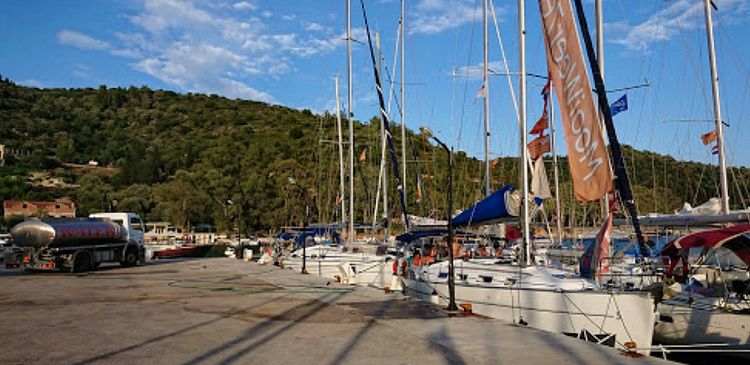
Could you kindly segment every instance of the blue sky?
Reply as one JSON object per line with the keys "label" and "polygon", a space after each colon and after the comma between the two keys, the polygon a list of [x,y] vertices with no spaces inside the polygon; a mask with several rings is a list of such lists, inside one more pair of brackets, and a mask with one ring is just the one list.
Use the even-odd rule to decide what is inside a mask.
{"label": "blue sky", "polygon": [[[183,92],[215,93],[233,98],[254,99],[318,112],[334,108],[333,75],[341,75],[341,96],[346,97],[345,32],[345,0],[227,0],[223,1],[127,0],[31,1],[5,0],[0,15],[0,74],[22,85],[48,87],[146,86]],[[716,163],[708,147],[702,145],[699,136],[713,129],[710,123],[683,123],[674,120],[705,120],[713,118],[702,0],[605,0],[605,71],[608,90],[649,82],[651,87],[628,91],[630,109],[614,118],[622,142],[684,159]],[[482,149],[482,101],[474,96],[482,83],[477,77],[452,77],[452,72],[479,65],[482,59],[481,0],[407,0],[406,102],[407,124],[412,130],[426,124],[450,145],[480,157]],[[714,13],[723,114],[730,127],[726,129],[729,164],[750,166],[750,153],[742,141],[750,140],[750,131],[745,117],[750,111],[750,46],[743,36],[750,34],[750,0],[715,0],[720,10]],[[490,82],[492,155],[517,155],[519,134],[508,84],[505,76],[494,76]],[[354,116],[364,121],[378,113],[367,47],[354,43]],[[383,52],[388,69],[392,72],[400,0],[366,0],[371,27],[381,33]],[[494,0],[496,13],[510,71],[518,71],[517,1]],[[528,72],[546,74],[537,1],[526,1]],[[541,114],[541,80],[530,78],[528,98],[529,127]],[[493,70],[504,71],[498,40],[493,23],[490,33],[490,58]],[[366,43],[359,1],[352,1],[353,38]],[[584,1],[593,24],[593,0]],[[400,121],[394,105],[392,120]],[[613,102],[621,93],[609,94]],[[517,94],[518,80],[511,80]]]}

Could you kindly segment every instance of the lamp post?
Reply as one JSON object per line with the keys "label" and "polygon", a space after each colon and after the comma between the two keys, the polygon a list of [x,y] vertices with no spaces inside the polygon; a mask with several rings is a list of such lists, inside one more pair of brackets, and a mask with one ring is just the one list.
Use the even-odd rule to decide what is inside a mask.
{"label": "lamp post", "polygon": [[452,151],[448,148],[446,144],[432,134],[432,131],[426,127],[420,127],[421,134],[427,138],[432,138],[437,143],[446,151],[448,159],[447,199],[447,226],[448,230],[447,245],[449,253],[448,276],[449,302],[448,306],[446,309],[450,311],[457,311],[458,309],[455,300],[455,283],[454,264],[453,241],[453,232],[452,219],[451,219],[453,210],[452,193],[452,172],[453,168]]}
{"label": "lamp post", "polygon": [[[302,191],[303,196],[305,203],[305,212],[303,220],[303,236],[306,230],[308,224],[309,206],[308,198],[308,194],[307,190],[298,185],[296,181],[293,177],[289,177],[288,180],[290,184],[296,187]],[[301,274],[307,274],[306,265],[306,239],[303,239],[302,243],[303,245],[302,261],[302,265]]]}

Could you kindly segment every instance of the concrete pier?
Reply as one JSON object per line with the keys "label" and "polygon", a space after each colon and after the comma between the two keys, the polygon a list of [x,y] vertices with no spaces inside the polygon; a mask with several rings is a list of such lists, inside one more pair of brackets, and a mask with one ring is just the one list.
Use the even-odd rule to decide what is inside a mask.
{"label": "concrete pier", "polygon": [[656,358],[629,358],[614,349],[478,316],[448,316],[442,310],[395,293],[389,294],[371,288],[342,286],[318,277],[232,259],[217,258],[157,262],[134,268],[105,267],[96,272],[83,274],[0,272],[0,364],[58,363],[63,364],[236,364],[606,364],[644,364],[669,363]]}

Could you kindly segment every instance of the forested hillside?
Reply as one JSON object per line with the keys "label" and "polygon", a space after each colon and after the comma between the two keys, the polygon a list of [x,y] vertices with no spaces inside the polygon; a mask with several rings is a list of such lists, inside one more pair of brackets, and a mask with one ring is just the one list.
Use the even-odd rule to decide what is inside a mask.
{"label": "forested hillside", "polygon": [[[338,154],[335,116],[245,100],[233,100],[215,95],[183,94],[146,88],[40,89],[17,86],[7,79],[0,82],[0,143],[13,151],[0,171],[0,199],[48,200],[68,196],[78,203],[78,215],[104,210],[138,211],[148,220],[167,220],[179,226],[212,223],[222,230],[240,227],[244,233],[302,223],[306,195],[311,207],[311,221],[329,222],[337,220]],[[624,148],[637,200],[642,212],[678,210],[685,201],[696,205],[716,195],[717,175],[716,166],[676,161],[671,157]],[[447,159],[443,151],[427,143],[424,137],[409,132],[410,158],[422,162],[409,164],[407,187],[409,213],[444,217]],[[371,223],[380,161],[379,124],[374,120],[355,124],[356,221]],[[455,207],[465,207],[481,197],[482,162],[457,152],[454,186]],[[573,213],[578,224],[592,221],[597,212],[594,205],[571,204],[572,192],[565,159],[561,161],[563,209],[566,222]],[[750,180],[750,171],[744,167],[730,171],[730,188],[734,208],[744,206]],[[517,158],[499,158],[493,169],[493,187],[517,183]],[[394,182],[391,178],[392,217],[401,217]],[[90,160],[98,161],[99,167],[86,167]],[[394,133],[396,147],[400,145],[400,133]]]}

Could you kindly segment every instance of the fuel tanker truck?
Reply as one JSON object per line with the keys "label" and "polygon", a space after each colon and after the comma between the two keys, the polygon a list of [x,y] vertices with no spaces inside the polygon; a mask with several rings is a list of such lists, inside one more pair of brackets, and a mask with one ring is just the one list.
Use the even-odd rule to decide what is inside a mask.
{"label": "fuel tanker truck", "polygon": [[141,218],[135,213],[119,213],[95,213],[86,218],[58,219],[30,219],[15,225],[11,230],[11,235],[15,244],[24,251],[16,257],[15,264],[28,269],[52,270],[57,269],[62,271],[83,272],[98,268],[102,262],[119,262],[123,268],[145,262],[144,229]]}

